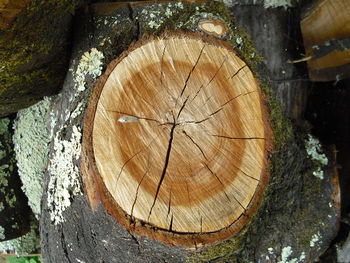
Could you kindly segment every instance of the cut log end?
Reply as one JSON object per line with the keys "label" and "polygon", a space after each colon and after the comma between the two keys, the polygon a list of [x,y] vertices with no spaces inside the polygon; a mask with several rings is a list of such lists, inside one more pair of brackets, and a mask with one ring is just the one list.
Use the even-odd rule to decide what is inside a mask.
{"label": "cut log end", "polygon": [[150,38],[139,42],[110,64],[105,74],[101,77],[90,102],[85,123],[83,146],[84,151],[83,172],[86,189],[92,206],[100,199],[107,209],[120,223],[133,232],[176,245],[205,244],[228,238],[241,230],[256,210],[268,177],[268,164],[267,155],[272,146],[272,135],[263,97],[259,85],[248,66],[223,42],[199,35],[182,33],[164,35],[159,38]]}

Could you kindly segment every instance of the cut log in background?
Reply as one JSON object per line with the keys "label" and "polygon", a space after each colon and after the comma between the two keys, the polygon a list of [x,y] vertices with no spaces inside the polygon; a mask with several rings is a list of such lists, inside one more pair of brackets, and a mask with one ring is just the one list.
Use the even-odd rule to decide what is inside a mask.
{"label": "cut log in background", "polygon": [[305,50],[308,61],[309,76],[312,81],[331,81],[345,79],[350,77],[350,33],[349,16],[350,8],[348,0],[340,0],[336,1],[324,0],[319,0],[314,2],[304,13],[300,23],[304,42]]}
{"label": "cut log in background", "polygon": [[40,1],[18,0],[19,1],[0,0],[0,56],[1,60],[0,73],[0,117],[16,112],[20,109],[30,106],[39,100],[44,96],[52,95],[58,92],[63,82],[69,57],[68,53],[71,30],[72,14],[74,10],[82,1]]}
{"label": "cut log in background", "polygon": [[[78,260],[88,262],[157,262],[178,262],[191,261],[214,262],[279,262],[286,253],[288,259],[315,260],[328,246],[336,232],[339,209],[339,199],[334,164],[331,158],[328,166],[322,167],[325,179],[321,180],[313,175],[320,165],[307,157],[304,141],[308,137],[292,131],[270,87],[269,75],[244,32],[236,27],[224,5],[209,2],[202,4],[172,4],[173,12],[167,13],[168,4],[115,6],[103,3],[94,5],[82,11],[79,16],[70,68],[61,95],[53,102],[52,111],[58,117],[54,133],[51,156],[51,168],[59,158],[80,147],[80,129],[84,135],[83,155],[84,191],[78,187],[78,181],[61,196],[58,191],[60,181],[66,175],[58,173],[67,167],[49,169],[41,219],[42,253],[46,262],[73,262]],[[234,213],[236,206],[242,211],[249,201],[255,190],[254,184],[234,189],[245,184],[240,182],[240,177],[236,165],[241,169],[257,169],[250,176],[261,179],[263,166],[249,164],[251,158],[260,158],[260,164],[268,160],[269,180],[257,210],[241,215],[247,219],[241,231],[231,232],[232,236],[222,235],[206,241],[200,240],[200,217],[194,212],[189,215],[199,218],[187,230],[178,220],[189,214],[188,210],[195,208],[195,203],[167,218],[168,208],[175,208],[165,188],[171,184],[165,181],[172,179],[165,172],[175,170],[176,180],[189,174],[188,165],[175,167],[172,158],[183,160],[175,146],[182,147],[185,142],[187,148],[181,149],[196,166],[192,169],[203,167],[204,177],[213,180],[213,190],[208,200],[214,196],[214,191],[220,190],[227,201],[231,198]],[[139,75],[131,76],[113,70],[119,67],[131,67],[126,72],[140,70],[137,58],[133,64],[123,64],[123,59],[131,59],[143,45],[132,48],[119,59],[112,63],[98,84],[94,78],[97,74],[94,70],[81,76],[82,66],[78,63],[84,61],[98,50],[104,54],[103,65],[104,69],[146,31],[158,34],[165,30],[199,31],[199,23],[212,17],[227,25],[228,31],[220,37],[235,48],[234,53],[225,48],[214,54],[225,54],[237,63],[222,64],[223,72],[218,71],[212,82],[218,90],[214,94],[193,83],[211,82],[212,74],[190,79],[198,74],[195,67],[197,58],[207,58],[203,55],[199,56],[201,44],[188,54],[189,65],[177,63],[176,56],[182,54],[180,47],[176,47],[176,52],[164,48],[165,39],[153,39],[154,51],[148,60],[154,59],[160,65],[164,49],[165,67],[156,67],[156,71],[144,70]],[[150,146],[152,155],[140,154],[129,161],[133,169],[127,166],[127,161],[135,150],[148,145],[153,139],[135,137],[143,132],[143,126],[158,136],[155,141],[159,147]],[[127,82],[129,78],[147,79],[152,75],[151,82],[168,84],[168,77],[175,78],[177,85],[167,91],[158,85],[135,87]],[[167,243],[178,243],[176,235],[157,235],[175,227],[192,237],[193,243],[183,247],[171,247]],[[238,213],[216,227],[210,220],[201,220],[208,232],[230,225],[238,217]],[[217,160],[211,150],[218,142],[221,151],[234,146],[238,152],[237,156],[226,153]],[[108,181],[120,174],[121,190],[133,189],[131,193],[119,196]],[[77,174],[80,158],[74,155],[67,165],[68,176]],[[224,155],[237,157],[222,174],[218,164],[225,163]],[[196,113],[196,99],[208,99],[208,107]],[[188,197],[182,197],[181,193],[189,193],[185,186],[178,185],[178,202],[184,202]],[[236,125],[251,118],[261,120],[248,127]],[[99,146],[100,133],[110,138],[104,149]],[[114,159],[116,164],[109,170],[104,171],[103,162],[109,162]],[[139,186],[150,161],[150,177],[144,177],[145,186]],[[226,197],[220,182],[227,179],[227,188],[231,188]],[[174,68],[180,67],[184,74],[174,75],[171,64],[173,59]],[[213,63],[217,69],[224,58],[218,61],[213,57],[207,67]],[[266,139],[241,140],[230,139],[219,136],[235,138],[262,138]],[[181,123],[204,120],[210,114],[215,117],[199,123]],[[266,147],[265,143],[270,137],[275,148]],[[240,199],[239,193],[243,188],[249,195]],[[200,181],[202,187],[189,194],[205,189],[205,181]],[[90,104],[84,123],[84,108]],[[221,199],[211,211],[219,210]],[[122,157],[121,148],[131,153]],[[59,205],[63,202],[71,204],[63,209]],[[238,89],[222,89],[229,84]],[[119,80],[107,77],[117,73]],[[113,90],[117,100],[107,94]],[[245,91],[246,84],[251,82],[253,86]],[[196,180],[195,176],[187,179],[190,183]],[[271,124],[272,136],[266,131]],[[264,109],[256,105],[266,105],[267,116]],[[89,193],[89,204],[86,196],[78,193]],[[137,191],[145,197],[136,198]],[[148,205],[143,212],[142,202]],[[206,247],[195,246],[206,242]],[[114,171],[117,175],[111,176],[109,171]],[[66,148],[59,147],[60,140]],[[252,143],[255,149],[248,149]],[[242,93],[247,95],[234,98]],[[248,155],[239,154],[241,150]],[[246,114],[240,114],[244,108]],[[265,131],[258,127],[266,127]]]}

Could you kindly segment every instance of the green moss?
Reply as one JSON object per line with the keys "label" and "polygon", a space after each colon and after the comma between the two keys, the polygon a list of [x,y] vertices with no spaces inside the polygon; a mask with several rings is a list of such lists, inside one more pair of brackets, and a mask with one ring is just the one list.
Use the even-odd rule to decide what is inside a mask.
{"label": "green moss", "polygon": [[8,253],[14,253],[17,255],[26,255],[37,251],[40,247],[40,239],[38,233],[38,222],[33,218],[32,218],[30,227],[30,231],[26,234],[20,237],[13,239],[1,242],[0,243],[0,252],[5,254]]}
{"label": "green moss", "polygon": [[43,1],[31,0],[27,7],[17,18],[13,24],[0,35],[0,60],[1,64],[0,75],[0,117],[13,112],[21,108],[29,106],[45,95],[50,95],[57,91],[64,78],[67,63],[68,55],[66,51],[70,29],[70,14],[74,9],[82,0],[69,1],[67,0],[59,0]]}

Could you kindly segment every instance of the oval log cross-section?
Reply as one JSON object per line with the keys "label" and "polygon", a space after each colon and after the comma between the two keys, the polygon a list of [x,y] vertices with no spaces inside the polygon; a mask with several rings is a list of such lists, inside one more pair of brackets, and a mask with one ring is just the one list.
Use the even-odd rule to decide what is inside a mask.
{"label": "oval log cross-section", "polygon": [[125,227],[133,232],[176,245],[204,244],[226,238],[238,232],[249,220],[251,215],[256,209],[268,176],[267,167],[267,154],[271,147],[271,132],[260,88],[250,69],[225,42],[192,34],[168,34],[158,38],[150,38],[139,42],[110,64],[105,74],[101,77],[90,102],[85,123],[83,147],[84,151],[83,166],[84,181],[92,206],[99,198],[109,212]]}

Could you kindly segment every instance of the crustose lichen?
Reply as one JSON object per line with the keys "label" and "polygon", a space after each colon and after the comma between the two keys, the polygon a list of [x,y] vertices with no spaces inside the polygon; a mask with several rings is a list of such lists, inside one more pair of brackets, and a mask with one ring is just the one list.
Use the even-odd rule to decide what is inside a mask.
{"label": "crustose lichen", "polygon": [[328,160],[325,154],[322,152],[321,145],[318,139],[309,134],[308,138],[305,142],[305,148],[307,153],[310,158],[318,164],[318,166],[314,172],[313,171],[313,175],[321,179],[323,179],[323,173],[322,166],[324,166],[328,164]]}

